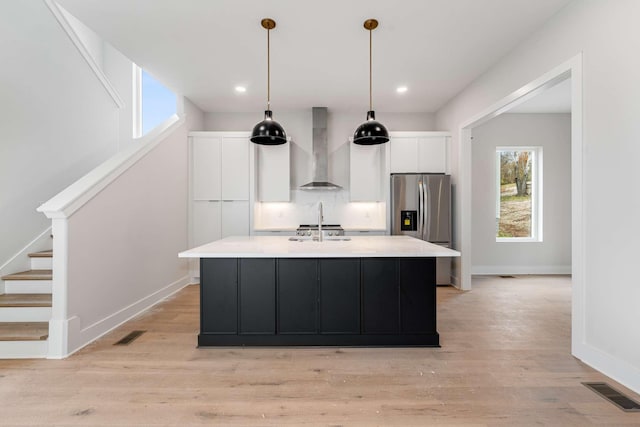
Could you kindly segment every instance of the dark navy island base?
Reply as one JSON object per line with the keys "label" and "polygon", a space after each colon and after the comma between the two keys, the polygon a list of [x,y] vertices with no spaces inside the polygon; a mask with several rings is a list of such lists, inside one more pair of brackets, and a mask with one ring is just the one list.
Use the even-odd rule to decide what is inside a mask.
{"label": "dark navy island base", "polygon": [[201,329],[198,339],[198,346],[426,346],[439,347],[439,336],[436,329],[436,298],[435,257],[423,258],[201,258],[200,265],[201,290]]}

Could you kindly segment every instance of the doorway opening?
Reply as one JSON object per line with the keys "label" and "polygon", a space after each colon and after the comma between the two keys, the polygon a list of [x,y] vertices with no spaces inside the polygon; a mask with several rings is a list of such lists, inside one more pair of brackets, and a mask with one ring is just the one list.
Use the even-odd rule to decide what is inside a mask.
{"label": "doorway opening", "polygon": [[583,143],[582,138],[582,55],[579,54],[524,86],[463,123],[460,129],[460,203],[460,226],[459,235],[460,249],[463,255],[460,266],[460,289],[471,290],[473,240],[474,236],[472,221],[473,178],[472,157],[473,131],[493,119],[521,105],[567,80],[571,90],[570,147],[570,217],[571,241],[570,272],[572,279],[571,299],[572,303],[572,320],[571,333],[573,350],[584,340],[584,310],[583,305],[584,279],[584,242],[582,162]]}

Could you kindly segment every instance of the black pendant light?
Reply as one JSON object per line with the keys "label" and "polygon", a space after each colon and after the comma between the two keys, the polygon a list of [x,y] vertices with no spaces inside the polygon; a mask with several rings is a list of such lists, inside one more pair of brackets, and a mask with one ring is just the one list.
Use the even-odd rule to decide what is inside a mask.
{"label": "black pendant light", "polygon": [[265,112],[264,120],[254,126],[250,140],[254,143],[264,145],[280,145],[287,142],[286,134],[283,128],[279,123],[272,119],[272,112],[270,108],[270,30],[276,27],[276,21],[266,18],[261,21],[261,26],[267,30],[267,47],[268,51],[267,60],[267,109]]}
{"label": "black pendant light", "polygon": [[373,145],[385,143],[389,141],[389,135],[386,127],[379,122],[375,120],[375,113],[372,106],[372,32],[378,25],[378,21],[374,19],[369,19],[364,22],[364,28],[369,31],[369,36],[370,45],[369,54],[370,58],[369,71],[370,83],[369,87],[370,97],[370,103],[366,121],[357,128],[354,134],[353,141],[355,144],[366,145]]}

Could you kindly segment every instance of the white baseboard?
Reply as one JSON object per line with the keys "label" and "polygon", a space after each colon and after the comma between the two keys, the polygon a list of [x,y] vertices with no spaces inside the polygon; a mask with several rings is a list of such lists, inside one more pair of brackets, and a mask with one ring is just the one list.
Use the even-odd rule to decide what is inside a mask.
{"label": "white baseboard", "polygon": [[458,289],[461,289],[461,283],[459,277],[455,276],[456,275],[452,275],[450,276],[451,280],[451,284]]}
{"label": "white baseboard", "polygon": [[81,321],[78,317],[73,316],[63,323],[63,327],[67,328],[66,334],[68,342],[68,347],[65,354],[60,355],[58,354],[48,355],[52,359],[59,359],[67,357],[145,311],[181,289],[189,284],[189,276],[184,276],[176,281],[114,313],[95,323],[83,329],[80,328]]}
{"label": "white baseboard", "polygon": [[503,266],[485,265],[487,266],[472,266],[471,271],[471,275],[526,275],[531,274],[540,275],[571,274],[571,266],[556,266],[552,265],[544,266],[546,265],[538,266],[515,266],[511,265]]}
{"label": "white baseboard", "polygon": [[640,394],[640,368],[632,365],[627,362],[616,358],[588,344],[582,343],[572,349],[572,354],[586,364],[628,388],[636,393]]}

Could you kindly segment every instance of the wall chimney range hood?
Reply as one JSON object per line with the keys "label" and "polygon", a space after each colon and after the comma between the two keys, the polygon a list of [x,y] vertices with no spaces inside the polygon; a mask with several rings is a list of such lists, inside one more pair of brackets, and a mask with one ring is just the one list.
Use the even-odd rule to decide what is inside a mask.
{"label": "wall chimney range hood", "polygon": [[314,180],[298,188],[302,190],[337,190],[343,188],[328,181],[328,152],[327,129],[327,107],[312,107],[312,120],[313,136],[312,140],[313,162],[312,168]]}

